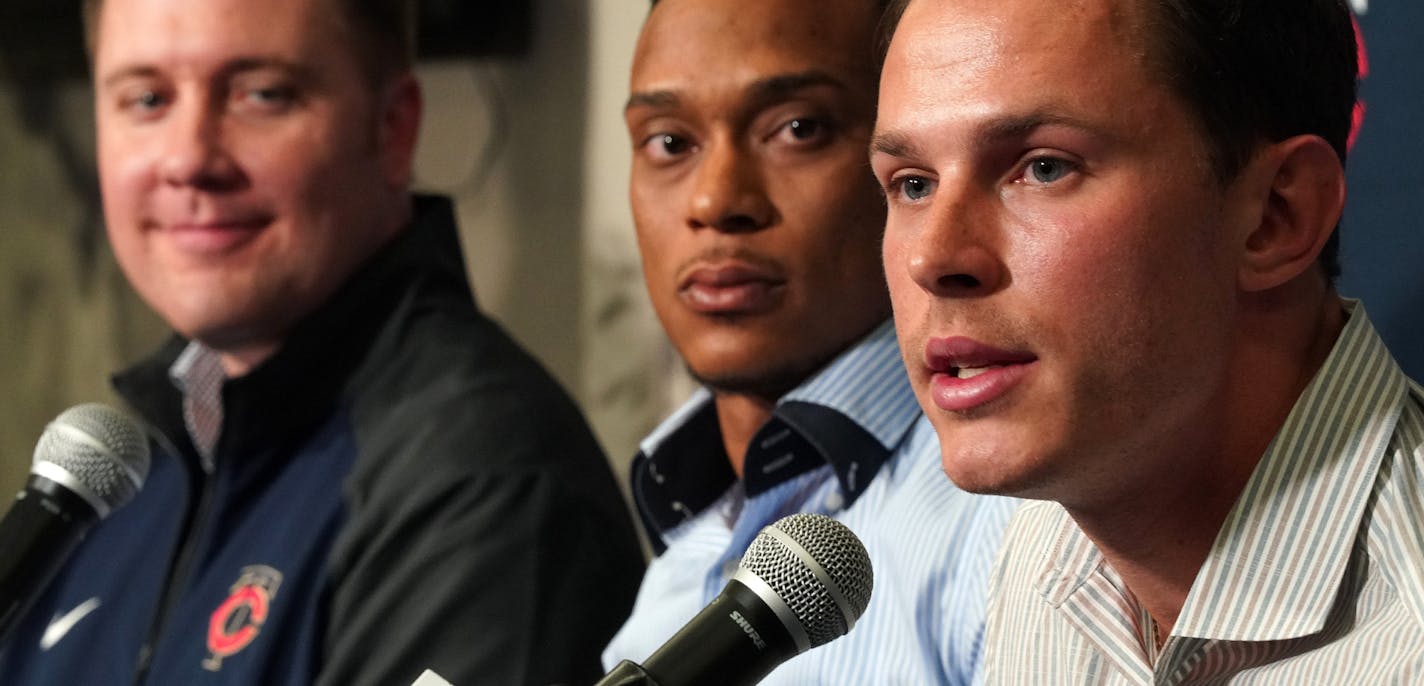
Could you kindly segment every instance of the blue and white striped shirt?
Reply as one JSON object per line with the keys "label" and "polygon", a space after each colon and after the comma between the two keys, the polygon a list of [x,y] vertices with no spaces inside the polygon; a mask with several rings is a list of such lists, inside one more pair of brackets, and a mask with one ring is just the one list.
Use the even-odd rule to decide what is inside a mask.
{"label": "blue and white striped shirt", "polygon": [[633,488],[642,518],[660,553],[646,573],[633,613],[603,654],[607,668],[624,659],[643,661],[722,590],[745,550],[762,527],[789,513],[825,513],[848,525],[866,545],[874,569],[874,589],[868,609],[849,634],[787,661],[761,683],[771,685],[966,684],[977,683],[987,580],[1003,530],[1018,500],[968,494],[956,488],[942,472],[937,438],[920,411],[906,377],[892,326],[887,323],[783,398],[749,448],[742,483],[732,476],[717,429],[710,394],[703,390],[647,438],[634,468]]}
{"label": "blue and white striped shirt", "polygon": [[1147,639],[1145,614],[1112,568],[1059,504],[1039,501],[1025,506],[1012,522],[994,581],[986,645],[987,682],[1027,686],[1148,684],[1321,685],[1424,684],[1424,391],[1403,374],[1357,304],[1348,303],[1353,312],[1329,357],[1296,404],[1226,520],[1187,597],[1171,633],[1159,651]]}

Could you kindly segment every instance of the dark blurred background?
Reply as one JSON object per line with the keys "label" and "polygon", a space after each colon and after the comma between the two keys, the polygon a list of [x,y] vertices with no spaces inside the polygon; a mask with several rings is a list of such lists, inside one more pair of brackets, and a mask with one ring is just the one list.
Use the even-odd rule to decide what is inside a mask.
{"label": "dark blurred background", "polygon": [[1343,273],[1339,285],[1343,294],[1363,299],[1373,321],[1380,327],[1392,351],[1415,380],[1424,380],[1424,178],[1408,171],[1414,161],[1424,159],[1424,39],[1424,4],[1416,0],[1353,0],[1368,57],[1367,72],[1359,88],[1366,114],[1348,165],[1348,198],[1342,228]]}

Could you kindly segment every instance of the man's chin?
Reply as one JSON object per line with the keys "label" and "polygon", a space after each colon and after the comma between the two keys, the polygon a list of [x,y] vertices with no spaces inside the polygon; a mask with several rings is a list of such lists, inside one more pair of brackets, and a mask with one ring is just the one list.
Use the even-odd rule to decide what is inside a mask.
{"label": "man's chin", "polygon": [[941,467],[945,475],[955,486],[967,492],[984,495],[1006,496],[1037,500],[1054,500],[1062,485],[1052,478],[1050,466],[1023,455],[982,453],[969,457],[944,451],[942,442]]}
{"label": "man's chin", "polygon": [[174,326],[175,331],[183,337],[197,342],[220,355],[226,364],[231,363],[250,369],[272,355],[281,345],[281,336],[266,328],[229,322],[208,322],[190,323],[185,327]]}
{"label": "man's chin", "polygon": [[688,372],[697,382],[720,394],[755,396],[775,401],[816,373],[826,362],[808,360],[758,367],[733,369],[699,370],[689,365]]}
{"label": "man's chin", "polygon": [[[685,349],[693,355],[683,357],[688,372],[698,382],[718,393],[755,396],[774,401],[812,377],[865,336],[878,322],[863,330],[843,330],[809,344],[792,333],[764,331],[756,337],[743,337],[732,341],[718,340],[716,345],[702,345]],[[746,351],[765,350],[767,354],[757,355]]]}

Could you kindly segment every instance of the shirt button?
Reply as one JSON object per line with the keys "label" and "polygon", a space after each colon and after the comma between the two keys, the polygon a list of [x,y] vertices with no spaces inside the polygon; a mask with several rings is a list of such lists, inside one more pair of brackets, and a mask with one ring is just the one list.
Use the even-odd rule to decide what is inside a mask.
{"label": "shirt button", "polygon": [[832,493],[826,497],[824,504],[826,509],[831,512],[839,511],[844,505],[844,501],[842,497],[839,493]]}

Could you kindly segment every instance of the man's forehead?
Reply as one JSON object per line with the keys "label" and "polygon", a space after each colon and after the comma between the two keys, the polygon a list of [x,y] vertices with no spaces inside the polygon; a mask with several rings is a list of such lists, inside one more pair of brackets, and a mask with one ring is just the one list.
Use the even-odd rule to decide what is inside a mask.
{"label": "man's forehead", "polygon": [[1143,44],[1149,22],[1143,20],[1153,11],[1149,7],[1155,0],[911,0],[898,20],[894,35],[898,36],[907,30],[932,31],[949,36],[974,23],[990,26],[999,34],[1007,34],[1014,30],[1024,35],[1057,35],[1090,34],[1112,38],[1124,44]]}
{"label": "man's forehead", "polygon": [[177,3],[166,0],[105,0],[98,28],[95,58],[96,77],[102,80],[118,71],[177,68],[203,70],[226,69],[235,64],[260,63],[305,65],[357,59],[350,49],[349,30],[335,0],[186,0]]}
{"label": "man's forehead", "polygon": [[1095,136],[1099,140],[1121,140],[1150,135],[1156,118],[1177,107],[1172,90],[1158,78],[1142,52],[1141,23],[1132,8],[1138,0],[1064,0],[1059,4],[1034,0],[921,0],[911,3],[895,33],[882,75],[877,134],[872,151],[910,157],[915,147],[943,137],[947,131],[955,131],[961,144],[991,145],[994,141],[1016,139],[1041,128],[1071,129]]}
{"label": "man's forehead", "polygon": [[731,58],[776,55],[792,59],[798,58],[814,65],[842,64],[848,67],[863,66],[871,70],[875,30],[879,15],[872,0],[761,0],[754,2],[719,0],[662,0],[650,13],[640,35],[634,58],[634,70],[683,65],[693,68],[715,57]]}
{"label": "man's forehead", "polygon": [[[721,0],[664,0],[652,11],[641,35],[632,67],[629,104],[675,104],[670,98],[712,97],[760,100],[794,86],[829,84],[854,92],[864,91],[865,97],[873,99],[876,70],[873,59],[874,23],[877,16],[868,10],[861,16],[831,12],[813,0],[767,0],[754,3],[728,2]],[[866,0],[838,0],[835,4],[875,4]]]}
{"label": "man's forehead", "polygon": [[920,0],[911,3],[900,20],[885,58],[885,77],[913,74],[917,80],[955,78],[971,84],[976,76],[997,70],[1018,73],[1035,65],[1028,56],[1058,55],[1058,62],[1074,62],[1103,66],[1090,72],[1120,71],[1123,66],[1134,72],[1146,61],[1144,23],[1139,11],[1141,0]]}

